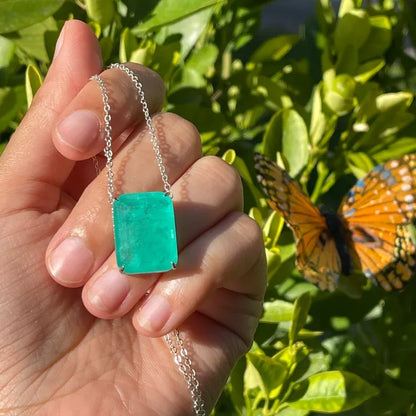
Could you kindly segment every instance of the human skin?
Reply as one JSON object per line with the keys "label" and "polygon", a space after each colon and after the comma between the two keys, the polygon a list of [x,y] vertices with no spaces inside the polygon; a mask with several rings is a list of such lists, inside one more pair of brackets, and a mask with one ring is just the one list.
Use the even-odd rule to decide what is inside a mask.
{"label": "human skin", "polygon": [[[193,415],[189,391],[162,337],[173,330],[179,328],[199,379],[207,411],[212,408],[232,367],[251,344],[261,311],[266,279],[262,234],[255,222],[242,213],[242,196],[240,179],[233,169],[218,158],[202,157],[198,133],[191,123],[173,114],[159,113],[154,118],[174,196],[180,262],[176,270],[162,274],[127,276],[119,272],[115,263],[110,206],[107,199],[105,170],[97,176],[91,157],[103,150],[103,106],[98,84],[88,79],[103,69],[97,40],[86,24],[74,20],[66,23],[57,46],[56,55],[43,85],[35,97],[29,110],[0,159],[0,276],[0,415],[70,416]],[[114,164],[117,191],[126,193],[161,189],[160,175],[131,81],[122,71],[112,69],[102,73],[110,93],[114,142]],[[142,81],[151,113],[158,113],[163,102],[164,87],[158,76],[140,65],[128,64]],[[99,156],[100,167],[104,166],[104,158]]]}

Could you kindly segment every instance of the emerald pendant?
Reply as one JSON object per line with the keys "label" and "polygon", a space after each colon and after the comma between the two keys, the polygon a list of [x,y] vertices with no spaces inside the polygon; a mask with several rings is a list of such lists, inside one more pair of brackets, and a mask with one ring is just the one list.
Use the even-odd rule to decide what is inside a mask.
{"label": "emerald pendant", "polygon": [[113,201],[113,212],[115,247],[118,267],[126,274],[153,273],[168,271],[175,267],[178,257],[176,233],[173,203],[171,197],[162,192],[143,192],[145,193],[122,194]]}

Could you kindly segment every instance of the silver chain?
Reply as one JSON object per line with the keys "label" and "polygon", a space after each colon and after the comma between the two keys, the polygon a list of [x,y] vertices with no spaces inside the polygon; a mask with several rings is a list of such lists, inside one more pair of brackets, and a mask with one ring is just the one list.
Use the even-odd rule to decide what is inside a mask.
{"label": "silver chain", "polygon": [[184,341],[180,336],[180,332],[176,329],[171,333],[165,335],[164,338],[174,358],[174,360],[177,365],[187,384],[188,389],[191,394],[195,415],[200,416],[206,416],[204,400],[202,398],[202,394],[200,389],[200,385],[187,350],[184,345]]}
{"label": "silver chain", "polygon": [[[166,335],[165,334],[164,339],[177,365],[180,372],[184,378],[188,389],[191,395],[193,408],[196,416],[206,416],[205,405],[203,400],[199,382],[183,340],[178,329],[177,329]],[[131,79],[137,91],[147,127],[149,132],[156,159],[163,183],[165,192],[168,195],[172,198],[171,187],[162,157],[158,138],[150,114],[142,85],[138,78],[133,71],[123,64],[116,63],[109,66],[112,69],[119,69],[125,72]],[[103,79],[98,74],[90,78],[98,82],[101,92],[104,109],[105,137],[105,143],[104,154],[107,160],[106,164],[107,170],[106,174],[108,186],[107,191],[111,206],[114,202],[115,198],[112,141],[111,109],[108,92]],[[95,156],[93,159],[96,171],[99,173],[98,161]]]}
{"label": "silver chain", "polygon": [[[112,134],[111,117],[110,110],[111,112],[111,107],[109,103],[109,98],[106,86],[102,78],[98,75],[91,76],[91,80],[95,80],[98,82],[101,92],[103,102],[104,110],[105,136],[105,143],[104,154],[107,160],[106,164],[107,170],[106,177],[107,175],[107,191],[109,198],[109,202],[113,204],[115,197],[113,162],[112,139]],[[97,172],[98,165],[98,161],[94,158],[94,164]]]}
{"label": "silver chain", "polygon": [[158,166],[164,186],[165,193],[171,197],[172,197],[171,188],[165,166],[163,162],[159,141],[149,111],[142,84],[137,76],[133,71],[126,66],[122,64],[118,63],[114,63],[109,66],[109,68],[114,69],[119,69],[125,72],[129,76],[135,87],[138,94],[145,120],[148,130]]}

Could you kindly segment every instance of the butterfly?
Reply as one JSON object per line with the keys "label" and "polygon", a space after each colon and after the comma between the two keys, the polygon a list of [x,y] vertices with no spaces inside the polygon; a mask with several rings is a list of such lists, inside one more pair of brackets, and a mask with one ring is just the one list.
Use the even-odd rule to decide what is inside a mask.
{"label": "butterfly", "polygon": [[375,167],[363,178],[358,180],[344,198],[337,213],[319,210],[302,190],[298,182],[289,176],[289,174],[263,155],[255,154],[255,165],[259,182],[267,196],[269,205],[282,216],[294,233],[296,248],[296,265],[306,279],[315,284],[322,290],[334,291],[341,275],[351,275],[355,269],[361,270],[365,276],[387,291],[403,288],[404,284],[412,278],[416,271],[416,241],[414,229],[416,213],[416,154],[411,154]]}

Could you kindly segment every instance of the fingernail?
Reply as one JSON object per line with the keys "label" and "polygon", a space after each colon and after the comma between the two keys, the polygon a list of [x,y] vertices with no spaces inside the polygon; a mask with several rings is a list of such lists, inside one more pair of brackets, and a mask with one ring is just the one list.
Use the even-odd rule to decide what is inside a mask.
{"label": "fingernail", "polygon": [[116,310],[121,304],[129,293],[130,287],[126,275],[116,270],[111,270],[101,275],[89,290],[87,295],[90,303],[97,307],[99,310],[110,312]]}
{"label": "fingernail", "polygon": [[100,121],[98,117],[94,112],[87,110],[77,110],[65,118],[58,126],[56,132],[59,139],[72,148],[80,152],[83,152],[89,149],[96,140],[100,131]]}
{"label": "fingernail", "polygon": [[64,25],[61,30],[60,34],[56,43],[54,55],[54,59],[57,57],[61,49],[63,44],[64,38],[65,25]]}
{"label": "fingernail", "polygon": [[51,254],[48,260],[49,270],[56,280],[60,282],[73,285],[73,284],[82,283],[93,264],[93,252],[87,248],[81,239],[77,238],[68,238],[61,243]]}
{"label": "fingernail", "polygon": [[163,296],[154,294],[156,295],[150,295],[150,296],[140,309],[138,313],[137,320],[137,325],[148,331],[157,331],[161,330],[166,323],[169,318],[171,314],[171,308],[169,303],[167,299]]}

